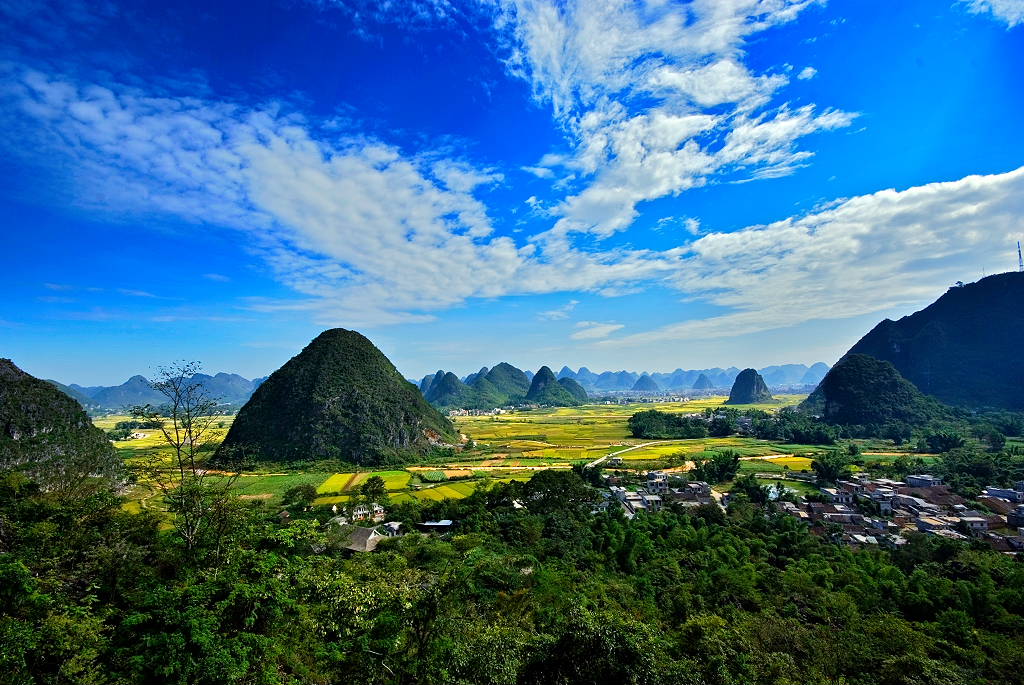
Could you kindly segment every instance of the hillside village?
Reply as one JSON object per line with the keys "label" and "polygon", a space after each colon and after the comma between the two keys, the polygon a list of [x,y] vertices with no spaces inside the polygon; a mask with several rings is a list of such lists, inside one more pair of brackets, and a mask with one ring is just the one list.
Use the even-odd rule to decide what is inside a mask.
{"label": "hillside village", "polygon": [[[987,511],[969,509],[964,498],[952,493],[939,477],[927,474],[909,475],[902,481],[858,475],[840,481],[833,487],[820,487],[815,498],[799,495],[787,488],[773,492],[767,507],[808,524],[812,533],[839,544],[854,547],[880,546],[894,549],[906,544],[908,535],[918,532],[951,540],[979,540],[997,551],[1012,555],[1024,552],[1024,481],[1019,481],[1011,488],[987,487],[978,499]],[[707,482],[686,480],[685,476],[656,470],[647,472],[637,485],[627,486],[623,482],[637,479],[615,473],[603,474],[606,485],[599,511],[616,505],[629,519],[644,513],[654,513],[671,504],[692,507],[715,504],[727,509],[733,496],[728,492],[717,492]]]}

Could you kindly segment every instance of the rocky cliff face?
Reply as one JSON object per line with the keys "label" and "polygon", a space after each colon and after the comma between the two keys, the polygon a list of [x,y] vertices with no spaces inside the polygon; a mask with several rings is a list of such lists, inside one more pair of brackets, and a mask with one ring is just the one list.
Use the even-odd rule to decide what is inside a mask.
{"label": "rocky cliff face", "polygon": [[740,372],[733,384],[727,404],[750,404],[771,401],[773,398],[762,376],[754,368],[749,368]]}

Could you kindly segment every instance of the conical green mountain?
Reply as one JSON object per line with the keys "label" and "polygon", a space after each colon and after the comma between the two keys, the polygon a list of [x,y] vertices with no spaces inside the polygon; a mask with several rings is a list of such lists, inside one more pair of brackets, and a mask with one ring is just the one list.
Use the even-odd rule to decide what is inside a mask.
{"label": "conical green mountain", "polygon": [[909,381],[902,377],[892,364],[864,354],[848,354],[831,369],[814,392],[800,406],[801,410],[819,414],[830,423],[845,425],[881,425],[891,422],[899,422],[915,425],[923,425],[934,419],[948,417],[948,411],[934,399],[925,396]]}
{"label": "conical green mountain", "polygon": [[439,379],[433,382],[426,396],[427,401],[438,407],[467,407],[476,406],[477,398],[473,389],[466,385],[453,372],[447,372]]}
{"label": "conical green mountain", "polygon": [[511,399],[508,393],[503,392],[492,382],[485,375],[477,375],[472,382],[471,387],[475,394],[476,402],[476,408],[485,409],[499,407],[510,404]]}
{"label": "conical green mountain", "polygon": [[750,404],[771,401],[773,398],[762,376],[754,368],[746,368],[738,374],[731,389],[729,398],[725,404]]}
{"label": "conical green mountain", "polygon": [[94,426],[79,403],[49,382],[34,377],[20,369],[10,359],[0,359],[0,469],[13,469],[22,471],[38,482],[44,489],[63,492],[79,491],[93,481],[100,479],[112,485],[120,478],[124,465],[103,432]]}
{"label": "conical green mountain", "polygon": [[510,401],[520,401],[525,397],[531,386],[531,382],[526,373],[506,362],[501,362],[489,370],[485,377],[494,387],[499,392],[505,395]]}
{"label": "conical green mountain", "polygon": [[381,464],[428,451],[435,444],[456,442],[458,436],[452,424],[423,398],[416,386],[406,381],[390,362],[368,339],[357,332],[338,328],[325,331],[262,383],[238,414],[219,452],[235,449],[256,460],[281,461],[338,459],[357,464]]}
{"label": "conical green mountain", "polygon": [[470,374],[462,381],[468,385],[472,385],[477,378],[484,377],[489,371],[488,367],[484,366],[479,371]]}
{"label": "conical green mountain", "polygon": [[549,367],[543,365],[535,374],[526,397],[527,401],[549,406],[574,406],[580,403],[564,386],[560,384]]}
{"label": "conical green mountain", "polygon": [[565,377],[558,379],[558,383],[579,403],[585,403],[588,401],[589,397],[586,389],[575,380],[568,377]]}

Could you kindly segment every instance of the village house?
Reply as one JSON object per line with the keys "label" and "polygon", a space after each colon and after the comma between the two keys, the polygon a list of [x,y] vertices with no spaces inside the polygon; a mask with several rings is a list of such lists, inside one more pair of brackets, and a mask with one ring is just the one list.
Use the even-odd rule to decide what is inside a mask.
{"label": "village house", "polygon": [[920,474],[916,475],[908,475],[906,478],[906,484],[912,487],[933,487],[943,485],[942,479],[938,477],[928,474]]}
{"label": "village house", "polygon": [[984,489],[985,494],[990,497],[1004,499],[1013,503],[1024,503],[1024,491],[1005,488],[1000,488],[989,486]]}
{"label": "village house", "polygon": [[820,491],[828,503],[834,503],[849,504],[853,503],[854,499],[853,493],[845,490],[840,490],[836,488],[826,488],[822,487]]}
{"label": "village house", "polygon": [[400,535],[401,522],[391,522],[375,527],[363,527],[348,523],[344,516],[340,516],[330,520],[327,525],[333,527],[333,531],[339,538],[341,546],[351,551],[358,552],[372,552],[377,546],[381,540]]}

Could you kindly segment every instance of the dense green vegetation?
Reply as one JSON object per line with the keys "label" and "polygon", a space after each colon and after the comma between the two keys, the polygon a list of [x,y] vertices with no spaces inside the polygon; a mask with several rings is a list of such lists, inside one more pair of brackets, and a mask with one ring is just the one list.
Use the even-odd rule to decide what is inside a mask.
{"label": "dense green vegetation", "polygon": [[532,380],[530,388],[525,398],[529,402],[549,406],[574,406],[582,402],[569,391],[564,384],[559,383],[554,374],[548,366],[542,366],[536,373]]}
{"label": "dense green vegetation", "polygon": [[573,473],[551,471],[525,483],[495,484],[462,500],[399,505],[394,515],[407,522],[449,517],[460,522],[457,534],[443,539],[413,535],[382,542],[375,553],[353,556],[298,503],[287,523],[261,505],[232,501],[219,512],[221,523],[190,548],[153,514],[126,515],[110,491],[81,498],[57,497],[12,474],[0,478],[0,521],[5,522],[0,560],[0,663],[6,683],[599,683],[839,683],[886,685],[1016,683],[1024,656],[1024,566],[998,554],[915,535],[900,553],[851,551],[822,542],[792,518],[769,515],[742,501],[725,514],[716,507],[666,511],[627,521],[616,513],[589,514],[595,494]]}
{"label": "dense green vegetation", "polygon": [[589,398],[588,394],[585,388],[572,378],[565,377],[558,379],[558,383],[573,397],[577,404],[586,403]]}
{"label": "dense green vegetation", "polygon": [[490,409],[524,402],[530,386],[530,381],[524,372],[505,362],[501,362],[492,369],[483,368],[478,372],[467,377],[467,382],[461,381],[454,373],[439,371],[432,377],[425,378],[420,387],[426,399],[435,406],[442,408],[481,409]]}
{"label": "dense green vegetation", "polygon": [[450,422],[425,400],[419,390],[403,378],[386,357],[368,339],[353,331],[333,329],[321,334],[300,353],[271,375],[257,390],[235,418],[218,455],[231,451],[262,461],[309,461],[334,459],[357,464],[390,463],[428,452],[436,442],[456,442],[457,435]]}
{"label": "dense green vegetation", "polygon": [[645,410],[633,414],[629,419],[628,424],[631,434],[636,438],[659,439],[683,439],[702,438],[708,436],[708,424],[700,418],[654,410]]}
{"label": "dense green vegetation", "polygon": [[934,399],[925,396],[910,382],[903,378],[891,363],[863,354],[849,354],[839,361],[828,373],[817,388],[800,408],[818,414],[828,423],[846,426],[849,432],[867,436],[884,434],[888,425],[901,424],[918,427],[950,419],[951,413]]}
{"label": "dense green vegetation", "polygon": [[1024,274],[1011,272],[986,277],[974,283],[952,288],[927,308],[897,321],[884,320],[852,347],[849,354],[866,354],[892,363],[901,374],[924,392],[949,404],[973,407],[995,407],[1024,411],[1024,370],[1019,362],[1021,332],[1024,328]]}
{"label": "dense green vegetation", "polygon": [[117,482],[122,475],[123,465],[103,431],[94,426],[79,403],[52,384],[27,374],[7,359],[0,359],[0,469],[19,469],[46,484],[48,488],[63,492],[73,492],[93,487],[97,479],[104,480],[109,484]]}

